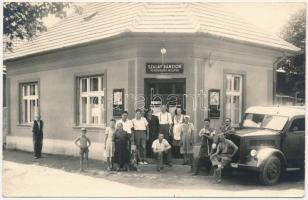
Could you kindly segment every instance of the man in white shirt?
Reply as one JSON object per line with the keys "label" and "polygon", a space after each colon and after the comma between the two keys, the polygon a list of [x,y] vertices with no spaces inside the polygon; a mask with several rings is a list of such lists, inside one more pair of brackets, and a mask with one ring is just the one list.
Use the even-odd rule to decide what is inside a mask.
{"label": "man in white shirt", "polygon": [[[171,131],[172,125],[173,123],[171,114],[167,111],[167,107],[166,105],[162,105],[161,108],[161,112],[157,113],[156,117],[157,116],[159,120],[159,132],[163,134],[165,139],[170,143],[172,142],[171,139]],[[171,161],[171,151],[169,151],[168,154],[168,165],[172,166]]]}
{"label": "man in white shirt", "polygon": [[133,128],[133,132],[134,142],[136,146],[138,161],[139,159],[139,164],[149,164],[145,161],[146,153],[146,143],[149,133],[148,124],[147,120],[143,117],[142,116],[142,111],[139,109],[137,109],[135,118],[132,120]]}
{"label": "man in white shirt", "polygon": [[164,140],[164,134],[160,133],[158,139],[154,140],[152,144],[152,147],[153,151],[157,156],[157,171],[161,171],[159,170],[163,169],[163,157],[165,153],[167,156],[169,151],[170,153],[171,146],[165,138]]}
{"label": "man in white shirt", "polygon": [[128,134],[132,134],[132,130],[133,126],[132,121],[128,119],[128,113],[127,111],[123,111],[122,116],[122,118],[116,122],[116,126],[114,127],[117,127],[117,125],[120,121],[121,122],[123,126],[123,130],[127,132]]}

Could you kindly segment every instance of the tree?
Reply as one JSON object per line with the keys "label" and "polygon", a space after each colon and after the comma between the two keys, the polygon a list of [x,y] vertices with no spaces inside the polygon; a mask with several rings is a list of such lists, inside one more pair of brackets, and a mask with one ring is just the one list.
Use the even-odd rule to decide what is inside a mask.
{"label": "tree", "polygon": [[[301,98],[305,99],[305,54],[306,18],[306,12],[304,8],[291,17],[289,21],[285,26],[282,32],[282,35],[285,40],[300,48],[302,50],[296,55],[288,56],[278,63],[278,69],[282,69],[282,70],[286,71],[285,78],[284,82],[277,82],[278,86],[280,83],[284,88],[284,93]],[[278,92],[278,87],[277,90]]]}
{"label": "tree", "polygon": [[[36,3],[34,2],[5,2],[3,12],[3,22],[4,44],[4,51],[8,50],[13,51],[14,42],[21,40],[29,40],[36,36],[40,33],[47,30],[47,29],[42,20],[49,15],[53,15],[60,18],[64,18],[66,15],[66,9],[70,7],[72,3],[56,2],[53,3],[49,2]],[[80,9],[76,11],[81,11]]]}

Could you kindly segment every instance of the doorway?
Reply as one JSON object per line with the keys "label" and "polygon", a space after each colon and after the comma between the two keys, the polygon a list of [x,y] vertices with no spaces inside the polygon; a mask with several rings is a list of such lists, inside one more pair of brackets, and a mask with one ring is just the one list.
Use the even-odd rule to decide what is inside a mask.
{"label": "doorway", "polygon": [[[162,79],[156,79],[151,78],[145,79],[145,98],[146,108],[152,108],[154,115],[160,111],[160,105],[166,105],[173,118],[175,109],[178,107],[182,108],[183,114],[185,114],[184,107],[185,109],[185,104],[184,95],[186,91],[186,78]],[[173,142],[171,138],[170,144],[172,145],[172,157],[178,159],[183,157],[176,149],[177,147],[173,146]],[[147,149],[147,153],[150,157],[152,151],[151,144],[147,144],[148,148]]]}
{"label": "doorway", "polygon": [[173,115],[176,107],[181,107],[183,111],[185,107],[184,95],[186,91],[186,79],[184,78],[162,79],[146,78],[145,81],[145,89],[146,107],[149,108],[153,109],[154,113],[159,112],[160,110],[160,106],[163,105],[167,105],[169,112]]}

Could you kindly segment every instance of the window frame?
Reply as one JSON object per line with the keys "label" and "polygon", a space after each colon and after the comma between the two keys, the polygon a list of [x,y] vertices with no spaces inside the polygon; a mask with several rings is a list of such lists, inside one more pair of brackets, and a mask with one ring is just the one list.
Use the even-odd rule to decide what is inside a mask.
{"label": "window frame", "polygon": [[[31,100],[35,100],[36,107],[37,111],[36,112],[39,112],[40,114],[40,83],[39,79],[30,79],[32,80],[27,80],[19,81],[18,84],[18,89],[19,87],[18,94],[19,97],[18,102],[18,109],[19,107],[18,119],[19,125],[29,125],[29,126],[33,123],[35,112],[33,114],[33,120],[31,121],[25,121],[25,116],[23,108],[24,99],[28,101],[26,102],[31,102]],[[35,84],[35,95],[30,95],[30,85],[32,85]],[[24,92],[24,86],[27,85],[28,89],[26,98],[25,99]],[[29,111],[26,118],[31,119],[31,116]],[[30,103],[28,103],[27,108],[28,106],[28,110],[30,110],[29,108],[30,106],[31,108]]]}
{"label": "window frame", "polygon": [[[105,73],[81,74],[75,75],[75,88],[76,92],[75,103],[75,126],[80,127],[98,128],[102,128],[106,127],[107,117],[107,109],[106,105],[107,101],[106,102],[107,97],[106,78],[106,73],[104,72]],[[82,103],[81,105],[82,98],[86,98],[88,103],[89,102],[91,97],[99,97],[99,100],[102,96],[104,99],[104,104],[98,104],[99,108],[99,109],[103,109],[101,114],[105,117],[100,116],[98,119],[98,123],[88,123],[90,120],[90,116],[91,116],[89,111],[91,108],[90,102],[88,105],[87,103],[86,119],[86,123],[82,123],[83,120],[82,115]],[[90,87],[91,78],[95,78],[96,77],[102,77],[98,79],[98,91],[91,91],[91,85]],[[83,83],[82,80],[86,80],[86,85],[87,89],[84,93],[82,90]]]}
{"label": "window frame", "polygon": [[[305,116],[298,116],[292,119],[290,124],[287,130],[288,130],[289,134],[290,133],[305,132]],[[304,124],[304,130],[300,130],[294,131],[292,129],[293,123],[297,120],[303,120]]]}
{"label": "window frame", "polygon": [[[236,95],[239,93],[240,93],[241,97],[240,107],[239,116],[239,121],[238,123],[234,123],[234,120],[232,120],[232,126],[239,127],[242,122],[245,110],[246,104],[246,91],[245,93],[246,87],[246,72],[244,71],[238,71],[228,70],[224,70],[223,73],[223,79],[224,85],[223,96],[224,100],[223,111],[223,119],[224,121],[227,117],[226,118],[227,108],[227,104],[228,96],[231,95],[231,96]],[[228,91],[228,81],[227,76],[229,75],[236,76],[240,76],[241,78],[241,91],[237,92],[238,91]],[[232,85],[234,89],[234,81],[232,84]]]}

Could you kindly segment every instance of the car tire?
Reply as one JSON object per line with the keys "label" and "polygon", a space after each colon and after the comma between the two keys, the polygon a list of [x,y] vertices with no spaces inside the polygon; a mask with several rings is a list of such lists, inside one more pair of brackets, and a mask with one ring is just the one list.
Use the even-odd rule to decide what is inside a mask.
{"label": "car tire", "polygon": [[265,162],[265,163],[262,168],[259,175],[259,181],[264,185],[273,185],[278,182],[281,176],[283,169],[282,171],[282,167],[281,162],[279,158],[275,156],[270,156]]}

